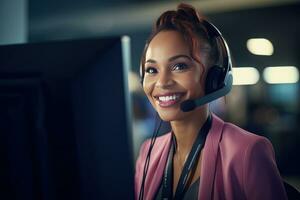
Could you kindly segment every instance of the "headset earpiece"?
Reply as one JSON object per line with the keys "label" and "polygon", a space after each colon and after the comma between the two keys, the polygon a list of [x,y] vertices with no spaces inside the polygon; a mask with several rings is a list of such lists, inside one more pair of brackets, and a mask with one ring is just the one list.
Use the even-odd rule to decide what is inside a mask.
{"label": "headset earpiece", "polygon": [[224,68],[221,67],[217,65],[213,65],[215,66],[210,67],[207,73],[205,84],[205,94],[208,94],[213,92],[223,87],[224,85]]}
{"label": "headset earpiece", "polygon": [[[214,39],[218,48],[219,56],[219,60],[221,57],[221,62],[209,68],[208,72],[207,73],[205,84],[205,94],[207,95],[212,93],[214,94],[211,94],[215,97],[212,99],[217,99],[217,98],[221,97],[220,94],[225,95],[230,91],[231,87],[232,83],[229,81],[228,83],[228,75],[229,77],[232,70],[232,65],[230,53],[228,46],[220,31],[213,24],[208,21],[203,19],[201,23],[205,26],[210,36],[210,37]],[[226,87],[230,88],[226,93],[213,93],[214,92],[221,90],[225,87],[226,84]]]}

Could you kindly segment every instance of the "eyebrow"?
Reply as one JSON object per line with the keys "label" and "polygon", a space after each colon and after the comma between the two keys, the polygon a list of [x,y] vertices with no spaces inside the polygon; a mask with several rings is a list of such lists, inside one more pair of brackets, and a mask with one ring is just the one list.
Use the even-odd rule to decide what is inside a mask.
{"label": "eyebrow", "polygon": [[[170,62],[182,57],[185,58],[190,59],[188,60],[192,60],[192,58],[190,56],[182,54],[178,55],[177,55],[170,58],[167,60]],[[156,61],[152,59],[148,59],[145,63],[156,63]]]}

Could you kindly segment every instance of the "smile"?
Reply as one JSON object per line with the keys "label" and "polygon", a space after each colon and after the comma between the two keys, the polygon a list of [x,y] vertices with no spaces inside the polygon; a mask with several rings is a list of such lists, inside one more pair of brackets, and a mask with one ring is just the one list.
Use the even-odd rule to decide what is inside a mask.
{"label": "smile", "polygon": [[159,95],[153,97],[156,99],[158,104],[160,105],[158,106],[165,107],[169,107],[174,105],[178,103],[183,95],[183,93],[172,93],[174,94],[171,94]]}

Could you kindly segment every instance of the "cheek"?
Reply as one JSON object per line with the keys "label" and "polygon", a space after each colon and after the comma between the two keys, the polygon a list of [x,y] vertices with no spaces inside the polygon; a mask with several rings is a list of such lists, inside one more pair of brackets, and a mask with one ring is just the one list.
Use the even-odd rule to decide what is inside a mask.
{"label": "cheek", "polygon": [[203,94],[204,88],[204,76],[201,76],[201,72],[197,70],[197,72],[195,72],[191,73],[189,77],[186,79],[185,83],[185,87],[190,91],[190,95],[193,96],[198,96]]}
{"label": "cheek", "polygon": [[191,81],[187,86],[188,90],[190,91],[190,95],[193,96],[200,96],[198,95],[202,94],[202,86],[200,82],[199,83],[199,79],[198,81]]}
{"label": "cheek", "polygon": [[205,70],[203,65],[198,65],[197,70],[195,71],[197,71],[194,76],[195,76],[195,77],[194,81],[195,79],[197,89],[200,93],[201,94],[205,93],[204,92],[205,84],[206,75],[205,74]]}
{"label": "cheek", "polygon": [[149,84],[147,81],[146,84],[144,80],[143,87],[144,93],[145,93],[148,99],[152,104],[153,102],[152,103],[153,100],[152,98],[151,95],[153,91],[153,86],[154,88],[153,84]]}
{"label": "cheek", "polygon": [[144,92],[149,99],[148,95],[149,97],[150,90],[149,92],[149,87],[146,86],[148,85],[143,84],[143,88]]}

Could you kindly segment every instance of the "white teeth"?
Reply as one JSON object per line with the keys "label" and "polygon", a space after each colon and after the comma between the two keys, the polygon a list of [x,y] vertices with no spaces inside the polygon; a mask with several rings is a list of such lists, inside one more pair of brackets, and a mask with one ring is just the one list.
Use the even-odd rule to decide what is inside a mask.
{"label": "white teeth", "polygon": [[157,98],[161,101],[165,101],[176,100],[179,98],[179,95],[175,95],[175,94],[171,96],[161,96]]}

